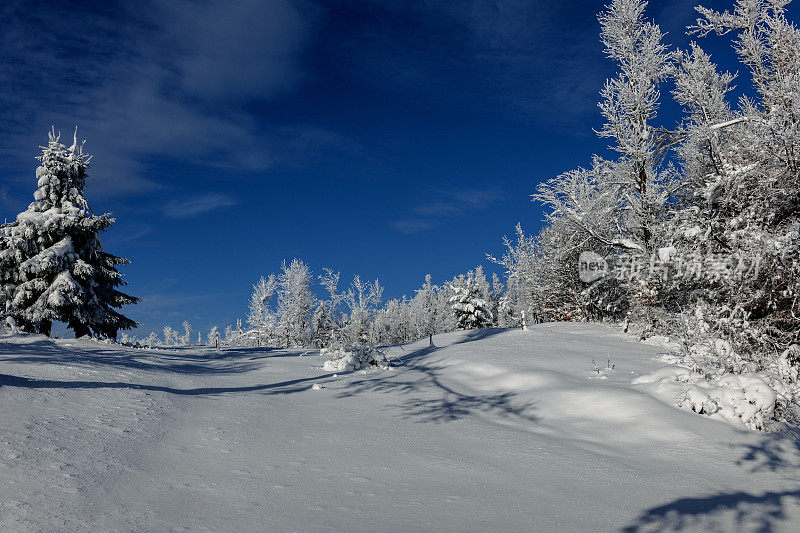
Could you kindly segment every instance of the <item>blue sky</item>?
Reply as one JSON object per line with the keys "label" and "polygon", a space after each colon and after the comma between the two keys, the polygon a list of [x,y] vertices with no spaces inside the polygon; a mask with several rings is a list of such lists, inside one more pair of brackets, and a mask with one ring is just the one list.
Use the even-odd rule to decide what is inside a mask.
{"label": "blue sky", "polygon": [[[0,217],[12,218],[27,206],[35,186],[35,157],[51,125],[68,133],[76,125],[94,159],[86,195],[95,211],[114,213],[118,223],[103,237],[107,250],[135,261],[124,269],[130,292],[145,301],[124,311],[144,325],[139,333],[188,320],[202,330],[244,317],[250,288],[260,275],[278,271],[281,260],[302,257],[318,272],[325,266],[342,271],[342,276],[380,277],[389,298],[412,292],[429,272],[439,282],[484,262],[485,253],[501,253],[501,240],[519,220],[527,231],[536,232],[543,213],[529,201],[537,183],[590,160],[590,154],[605,150],[591,129],[601,127],[596,96],[614,66],[603,58],[596,18],[602,2],[517,0],[412,1],[300,1],[280,0],[133,2],[44,2],[8,0],[2,4],[0,95],[3,177],[0,183]],[[668,42],[685,47],[684,27],[695,19],[692,1],[651,2],[649,14],[668,32]],[[710,38],[701,44],[724,57],[724,41]],[[715,0],[705,5],[723,9],[729,3]]]}

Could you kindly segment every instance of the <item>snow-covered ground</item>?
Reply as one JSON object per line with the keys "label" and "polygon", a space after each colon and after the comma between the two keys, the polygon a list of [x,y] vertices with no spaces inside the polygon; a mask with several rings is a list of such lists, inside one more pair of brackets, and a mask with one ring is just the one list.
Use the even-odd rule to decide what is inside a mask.
{"label": "snow-covered ground", "polygon": [[425,340],[387,350],[394,367],[335,375],[325,370],[318,352],[259,349],[180,349],[144,351],[94,342],[13,336],[0,337],[0,530],[162,530],[395,531],[420,530],[521,531],[729,531],[795,531],[800,520],[800,446],[789,437],[750,431],[677,408],[651,394],[652,380],[638,379],[661,369],[664,348],[636,342],[608,327],[584,324],[545,324],[527,330],[484,330],[436,336],[434,349]]}

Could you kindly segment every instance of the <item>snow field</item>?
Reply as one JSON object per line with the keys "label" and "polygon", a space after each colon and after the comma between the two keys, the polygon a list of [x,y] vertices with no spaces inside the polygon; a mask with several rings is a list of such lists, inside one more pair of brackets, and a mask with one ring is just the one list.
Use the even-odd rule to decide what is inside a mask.
{"label": "snow field", "polygon": [[608,327],[585,324],[543,324],[523,331],[494,329],[438,335],[432,349],[426,340],[386,349],[392,367],[333,373],[322,368],[325,358],[293,350],[184,348],[146,351],[87,341],[50,341],[38,336],[0,337],[0,530],[161,530],[390,531],[408,530],[583,531],[757,530],[791,531],[800,515],[800,449],[791,438],[751,431],[668,404],[645,383],[632,383],[663,368],[664,347],[639,343]]}

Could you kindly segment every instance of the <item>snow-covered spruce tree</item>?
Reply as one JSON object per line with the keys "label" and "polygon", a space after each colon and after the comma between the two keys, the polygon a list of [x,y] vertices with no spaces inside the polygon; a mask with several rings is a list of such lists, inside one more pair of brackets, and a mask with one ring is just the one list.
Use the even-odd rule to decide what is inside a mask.
{"label": "snow-covered spruce tree", "polygon": [[302,347],[310,345],[312,331],[311,326],[312,312],[316,304],[316,299],[311,289],[312,277],[310,268],[301,260],[294,259],[288,264],[284,260],[281,266],[281,273],[278,278],[278,306],[277,313],[279,317],[277,325],[277,330],[280,341],[286,347]]}
{"label": "snow-covered spruce tree", "polygon": [[451,286],[454,294],[450,297],[450,301],[452,308],[452,313],[456,319],[459,329],[464,330],[482,328],[491,326],[492,322],[492,318],[491,313],[488,309],[488,304],[482,297],[480,291],[471,278],[464,284]]}
{"label": "snow-covered spruce tree", "polygon": [[492,298],[490,302],[490,310],[493,316],[494,324],[502,327],[506,324],[501,324],[500,311],[501,300],[505,290],[505,286],[500,277],[497,273],[492,273],[492,285],[491,290],[492,294]]}
{"label": "snow-covered spruce tree", "polygon": [[399,299],[390,299],[377,312],[373,324],[372,330],[376,340],[376,345],[398,344],[405,341],[405,338],[402,326],[402,305]]}
{"label": "snow-covered spruce tree", "polygon": [[34,199],[26,211],[18,215],[16,221],[0,227],[0,282],[2,286],[0,297],[7,313],[26,331],[49,335],[54,321],[66,322],[78,338],[93,333],[101,337],[115,338],[119,329],[131,329],[138,324],[115,310],[124,305],[137,303],[139,299],[116,290],[125,283],[117,267],[130,261],[104,252],[100,234],[113,224],[114,220],[109,214],[94,215],[83,195],[90,158],[83,150],[83,143],[77,142],[77,131],[70,148],[60,143],[60,135],[51,130],[48,144],[39,158],[41,163],[36,172],[38,183]]}

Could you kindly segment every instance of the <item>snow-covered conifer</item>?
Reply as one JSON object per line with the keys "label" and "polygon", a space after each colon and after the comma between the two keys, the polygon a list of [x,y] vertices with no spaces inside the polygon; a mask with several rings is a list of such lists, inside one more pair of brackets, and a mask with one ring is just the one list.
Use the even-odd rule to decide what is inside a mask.
{"label": "snow-covered conifer", "polygon": [[38,184],[33,201],[25,212],[18,214],[16,221],[0,226],[0,285],[0,299],[4,303],[6,315],[13,317],[25,330],[49,334],[53,321],[65,322],[78,337],[94,333],[100,336],[115,338],[119,329],[132,329],[137,324],[114,310],[124,305],[136,303],[140,300],[116,290],[125,283],[116,267],[130,261],[104,252],[100,234],[113,224],[114,220],[109,214],[94,215],[83,195],[90,157],[85,154],[76,134],[70,148],[60,143],[60,135],[51,130],[48,145],[44,147],[36,173]]}
{"label": "snow-covered conifer", "polygon": [[457,321],[459,329],[473,329],[491,326],[492,321],[492,317],[486,301],[481,297],[479,289],[475,286],[473,281],[470,280],[464,285],[459,286],[455,285],[452,288],[454,293],[450,300],[453,314]]}
{"label": "snow-covered conifer", "polygon": [[165,326],[163,329],[164,339],[164,346],[172,346],[174,341],[174,337],[176,336],[176,332],[169,326]]}
{"label": "snow-covered conifer", "polygon": [[325,268],[323,274],[319,276],[320,283],[324,288],[328,297],[320,301],[313,315],[313,326],[315,342],[318,347],[341,346],[341,330],[340,309],[344,296],[337,291],[340,277],[340,272],[335,272],[331,269]]}

